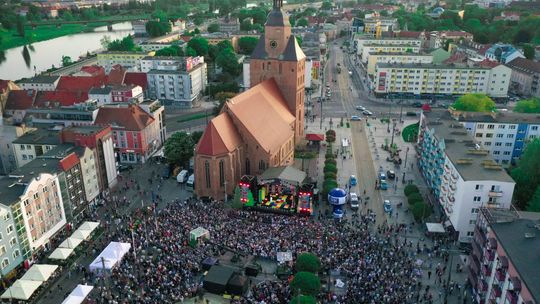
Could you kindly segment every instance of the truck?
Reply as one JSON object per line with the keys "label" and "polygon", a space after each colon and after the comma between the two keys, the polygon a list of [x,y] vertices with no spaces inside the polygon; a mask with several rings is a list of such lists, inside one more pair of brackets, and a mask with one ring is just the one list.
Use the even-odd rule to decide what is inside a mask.
{"label": "truck", "polygon": [[177,178],[177,182],[180,183],[185,183],[187,181],[188,177],[188,170],[182,170],[178,173]]}

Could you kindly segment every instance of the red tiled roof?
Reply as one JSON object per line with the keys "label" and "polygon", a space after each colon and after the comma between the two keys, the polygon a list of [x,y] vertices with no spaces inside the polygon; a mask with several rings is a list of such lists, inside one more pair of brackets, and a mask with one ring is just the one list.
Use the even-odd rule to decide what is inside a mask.
{"label": "red tiled roof", "polygon": [[74,91],[78,91],[87,92],[93,87],[100,87],[106,84],[108,78],[104,75],[100,75],[98,76],[92,76],[88,77],[80,76],[61,76],[57,86],[57,90]]}
{"label": "red tiled roof", "polygon": [[147,74],[145,73],[131,72],[127,72],[125,75],[123,84],[132,84],[141,86],[145,91],[147,87]]}
{"label": "red tiled roof", "polygon": [[0,92],[3,92],[8,89],[9,85],[9,80],[0,80]]}
{"label": "red tiled roof", "polygon": [[485,59],[479,63],[479,66],[489,68],[493,68],[499,65],[500,65],[500,63],[496,61],[492,61],[488,59]]}
{"label": "red tiled roof", "polygon": [[36,107],[55,107],[55,103],[58,103],[58,106],[70,106],[75,104],[84,102],[84,101],[88,100],[88,93],[80,91],[79,92],[59,91],[42,91],[38,92],[34,105]]}
{"label": "red tiled roof", "polygon": [[196,148],[196,153],[198,154],[215,156],[231,152],[239,146],[242,142],[240,135],[239,135],[235,126],[230,117],[227,113],[222,113],[213,119],[212,119],[206,128]]}
{"label": "red tiled roof", "polygon": [[67,156],[59,161],[59,167],[64,171],[66,171],[72,168],[79,163],[79,159],[76,154],[72,152]]}
{"label": "red tiled roof", "polygon": [[423,33],[420,31],[400,31],[397,36],[401,38],[418,38]]}
{"label": "red tiled roof", "polygon": [[319,134],[309,133],[311,134],[306,134],[306,140],[311,141],[324,141],[324,136],[323,134]]}
{"label": "red tiled roof", "polygon": [[101,66],[96,65],[92,65],[90,66],[83,66],[80,71],[83,72],[90,74],[92,76],[104,76],[105,74],[105,69]]}
{"label": "red tiled roof", "polygon": [[108,78],[108,83],[111,85],[121,85],[123,82],[126,74],[126,70],[120,65],[116,64],[118,65],[114,65],[109,73]]}
{"label": "red tiled roof", "polygon": [[7,110],[25,110],[32,107],[36,96],[36,90],[14,90],[9,93],[5,108]]}
{"label": "red tiled roof", "polygon": [[119,126],[128,131],[141,131],[151,124],[155,119],[137,105],[130,105],[126,107],[101,107],[95,120],[95,124],[100,125],[104,125]]}

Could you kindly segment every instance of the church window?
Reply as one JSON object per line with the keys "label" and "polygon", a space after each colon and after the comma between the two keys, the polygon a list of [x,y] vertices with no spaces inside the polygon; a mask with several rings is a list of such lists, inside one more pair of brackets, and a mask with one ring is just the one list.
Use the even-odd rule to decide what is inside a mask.
{"label": "church window", "polygon": [[265,166],[265,162],[262,160],[260,160],[259,165],[259,169],[260,171],[264,171],[266,169]]}
{"label": "church window", "polygon": [[282,72],[282,63],[279,63],[279,74],[283,73]]}
{"label": "church window", "polygon": [[265,64],[263,61],[262,66],[262,70],[265,70]]}
{"label": "church window", "polygon": [[219,165],[220,184],[220,187],[223,187],[225,182],[224,167],[224,161],[222,160],[220,160]]}
{"label": "church window", "polygon": [[208,161],[205,161],[205,173],[206,187],[209,188],[211,187],[210,167],[210,166]]}
{"label": "church window", "polygon": [[245,169],[246,175],[250,175],[250,162],[248,158],[246,158],[245,163]]}

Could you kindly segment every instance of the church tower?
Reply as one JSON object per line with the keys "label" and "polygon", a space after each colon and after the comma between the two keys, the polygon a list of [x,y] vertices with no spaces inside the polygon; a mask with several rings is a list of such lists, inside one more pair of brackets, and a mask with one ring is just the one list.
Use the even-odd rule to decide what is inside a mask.
{"label": "church tower", "polygon": [[295,126],[295,142],[298,143],[300,139],[304,137],[304,97],[305,89],[304,85],[305,81],[305,55],[292,34],[288,16],[282,10],[283,0],[273,0],[273,9],[269,14],[265,26],[265,32],[260,39],[250,58],[250,79],[252,87],[267,79],[274,78],[283,95],[287,102],[290,112],[296,117]]}

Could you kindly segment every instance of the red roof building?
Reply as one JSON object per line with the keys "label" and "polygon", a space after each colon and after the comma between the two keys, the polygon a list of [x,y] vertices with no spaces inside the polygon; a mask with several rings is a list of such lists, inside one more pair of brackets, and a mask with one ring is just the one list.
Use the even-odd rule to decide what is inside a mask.
{"label": "red roof building", "polygon": [[91,76],[87,77],[83,76],[62,76],[59,81],[57,88],[57,90],[76,92],[80,91],[81,92],[88,93],[89,90],[94,87],[99,87],[103,86],[107,84],[107,79],[106,75],[99,75],[97,76]]}
{"label": "red roof building", "polygon": [[71,106],[75,104],[81,103],[88,100],[88,93],[79,91],[80,92],[58,91],[42,91],[37,93],[36,99],[34,103],[34,107],[45,108],[50,108],[64,106]]}
{"label": "red roof building", "polygon": [[9,93],[6,105],[5,110],[25,110],[33,106],[36,95],[36,91],[32,90],[14,90]]}
{"label": "red roof building", "polygon": [[146,73],[136,72],[127,72],[125,75],[124,79],[123,84],[130,85],[128,84],[137,85],[143,88],[143,91],[146,91],[148,85],[147,84],[147,75]]}
{"label": "red roof building", "polygon": [[59,165],[60,169],[64,171],[68,171],[79,163],[79,159],[75,153],[73,152],[71,153],[59,161]]}
{"label": "red roof building", "polygon": [[95,125],[111,126],[113,131],[113,141],[115,145],[115,151],[118,153],[120,162],[127,163],[132,163],[143,162],[151,156],[159,147],[160,140],[159,123],[148,113],[143,110],[139,105],[129,104],[116,104],[114,105],[108,105],[101,107],[95,120]]}
{"label": "red roof building", "polygon": [[493,68],[499,65],[500,65],[500,63],[496,61],[494,61],[487,59],[485,59],[478,64],[478,65],[482,67],[489,68]]}
{"label": "red roof building", "polygon": [[90,66],[84,66],[81,68],[79,73],[76,74],[79,76],[93,77],[98,76],[104,76],[105,74],[105,69],[101,66],[96,65],[92,65]]}
{"label": "red roof building", "polygon": [[122,66],[117,64],[118,65],[114,65],[109,73],[108,78],[108,84],[113,85],[120,85],[124,83],[124,79],[127,71]]}

